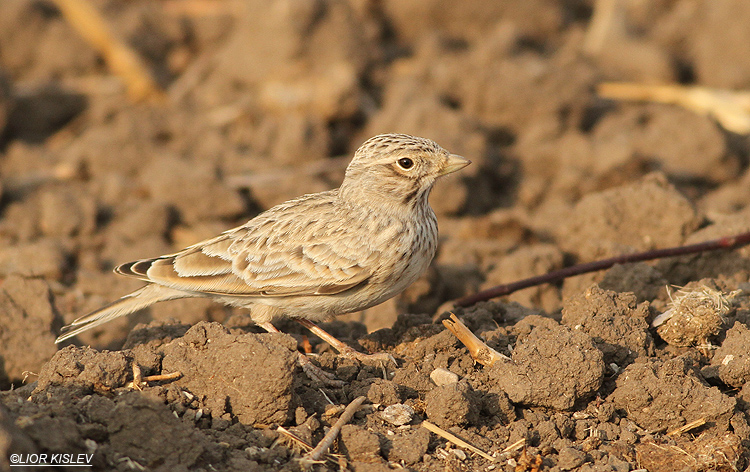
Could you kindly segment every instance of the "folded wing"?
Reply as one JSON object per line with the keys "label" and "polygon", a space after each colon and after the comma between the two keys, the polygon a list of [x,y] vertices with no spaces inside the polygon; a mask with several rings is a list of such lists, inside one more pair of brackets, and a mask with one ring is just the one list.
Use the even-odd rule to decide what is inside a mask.
{"label": "folded wing", "polygon": [[331,221],[327,218],[301,218],[282,221],[272,218],[251,221],[249,225],[228,231],[216,238],[199,243],[175,254],[123,264],[117,268],[116,272],[180,290],[231,296],[273,296],[328,295],[340,293],[367,281],[371,273],[362,262],[370,261],[374,254],[359,247],[349,231],[339,228],[328,228],[318,221]]}

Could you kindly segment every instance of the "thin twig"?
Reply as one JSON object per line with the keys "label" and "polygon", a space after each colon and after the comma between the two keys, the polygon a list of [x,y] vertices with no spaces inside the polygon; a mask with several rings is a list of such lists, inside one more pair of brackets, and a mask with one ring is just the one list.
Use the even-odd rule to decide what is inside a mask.
{"label": "thin twig", "polygon": [[422,421],[421,426],[438,435],[458,446],[469,450],[492,462],[497,460],[488,454],[472,445],[443,429],[427,421]]}
{"label": "thin twig", "polygon": [[453,303],[457,307],[466,307],[476,303],[512,293],[519,290],[543,284],[556,282],[572,276],[608,269],[616,264],[621,264],[637,262],[704,252],[722,249],[735,249],[750,244],[750,231],[733,236],[716,239],[695,244],[621,255],[615,257],[572,266],[545,274],[494,287],[460,299]]}
{"label": "thin twig", "polygon": [[183,374],[179,371],[166,374],[162,374],[147,376],[142,379],[146,382],[163,381],[170,380],[174,380],[180,378]]}
{"label": "thin twig", "polygon": [[143,377],[141,369],[137,363],[132,363],[133,377],[133,381],[127,387],[138,390],[142,390],[144,386],[147,386],[149,382],[173,380],[180,378],[183,374],[179,371],[166,374],[160,374]]}
{"label": "thin twig", "polygon": [[487,366],[493,365],[496,361],[510,361],[511,359],[488,346],[480,339],[475,335],[457,318],[455,314],[451,314],[450,319],[443,320],[443,325],[457,337],[468,349],[470,354],[475,361]]}
{"label": "thin twig", "polygon": [[325,436],[314,449],[305,455],[304,459],[315,461],[321,460],[321,458],[328,450],[339,433],[342,427],[349,422],[366,398],[365,396],[358,397],[349,404],[336,422]]}

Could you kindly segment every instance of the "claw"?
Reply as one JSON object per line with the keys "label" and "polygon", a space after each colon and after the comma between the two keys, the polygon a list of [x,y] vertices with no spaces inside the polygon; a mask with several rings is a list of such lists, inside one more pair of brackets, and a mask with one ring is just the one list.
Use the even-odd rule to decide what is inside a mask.
{"label": "claw", "polygon": [[297,363],[302,367],[303,371],[312,381],[317,382],[329,387],[340,388],[344,386],[345,382],[336,378],[335,375],[325,371],[316,365],[303,353],[297,352]]}

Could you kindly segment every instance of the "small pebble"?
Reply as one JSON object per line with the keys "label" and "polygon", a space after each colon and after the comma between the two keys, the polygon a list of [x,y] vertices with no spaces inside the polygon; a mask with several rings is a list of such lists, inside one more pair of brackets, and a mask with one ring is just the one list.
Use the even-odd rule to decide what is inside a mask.
{"label": "small pebble", "polygon": [[413,408],[407,405],[398,403],[386,407],[385,410],[380,413],[380,416],[386,421],[394,425],[399,426],[410,423],[415,412]]}
{"label": "small pebble", "polygon": [[430,375],[431,380],[438,386],[443,386],[447,385],[456,384],[459,379],[458,375],[443,368],[437,368],[431,372]]}
{"label": "small pebble", "polygon": [[250,446],[245,449],[245,453],[246,453],[248,459],[252,460],[256,460],[260,459],[261,455],[261,454],[265,448],[263,448],[256,446]]}

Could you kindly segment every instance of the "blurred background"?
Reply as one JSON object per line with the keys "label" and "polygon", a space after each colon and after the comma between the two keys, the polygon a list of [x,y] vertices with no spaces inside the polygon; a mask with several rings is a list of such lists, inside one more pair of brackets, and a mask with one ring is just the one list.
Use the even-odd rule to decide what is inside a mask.
{"label": "blurred background", "polygon": [[[392,325],[400,312],[436,314],[443,303],[479,289],[558,268],[566,264],[634,250],[681,244],[697,229],[724,221],[723,232],[750,225],[750,181],[747,134],[750,126],[750,71],[750,3],[743,0],[270,0],[1,0],[0,5],[0,274],[4,281],[1,304],[44,304],[43,316],[7,318],[0,330],[0,346],[32,349],[43,360],[52,355],[57,327],[138,287],[139,283],[110,273],[115,264],[174,251],[239,224],[272,205],[300,195],[337,187],[353,151],[367,138],[383,132],[409,133],[430,138],[475,164],[436,185],[431,201],[441,228],[441,250],[429,272],[401,296],[376,308],[341,319],[363,321],[368,331]],[[205,318],[241,325],[242,313],[200,299],[162,303],[147,311],[82,335],[79,341],[99,347],[118,347],[135,323],[175,317],[189,324]],[[564,295],[585,285],[586,280],[516,293],[511,299],[534,309],[556,311]],[[24,366],[9,368],[16,377]]]}

